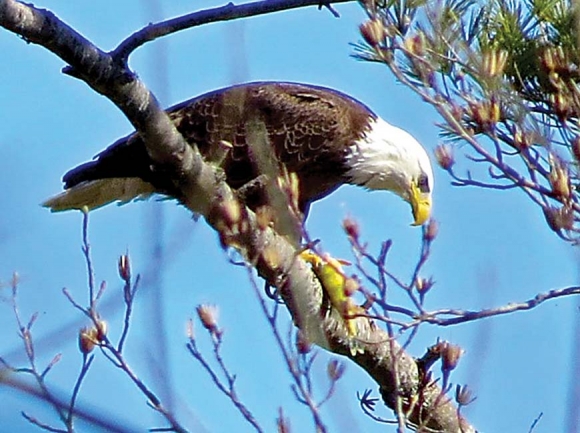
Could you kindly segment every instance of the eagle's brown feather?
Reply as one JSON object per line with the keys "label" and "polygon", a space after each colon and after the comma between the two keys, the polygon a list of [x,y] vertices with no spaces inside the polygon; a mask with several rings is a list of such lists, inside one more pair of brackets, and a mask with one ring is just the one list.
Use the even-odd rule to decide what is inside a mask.
{"label": "eagle's brown feather", "polygon": [[[365,134],[370,121],[377,118],[367,107],[344,94],[326,88],[290,83],[252,83],[218,90],[184,102],[168,109],[168,113],[180,132],[188,142],[196,144],[203,155],[209,158],[222,140],[233,145],[223,164],[228,184],[236,190],[260,175],[252,147],[248,140],[248,126],[254,122],[263,122],[273,153],[278,161],[286,166],[287,170],[298,174],[300,189],[299,204],[304,211],[310,202],[326,195],[345,182],[344,176],[348,168],[344,165],[346,151]],[[161,168],[153,164],[139,135],[135,133],[118,141],[99,154],[94,161],[81,165],[64,175],[65,188],[70,189],[87,182],[110,178],[138,178],[153,185],[155,191],[179,198]],[[247,204],[253,207],[263,203],[265,197],[260,197]],[[76,208],[78,203],[70,204]]]}

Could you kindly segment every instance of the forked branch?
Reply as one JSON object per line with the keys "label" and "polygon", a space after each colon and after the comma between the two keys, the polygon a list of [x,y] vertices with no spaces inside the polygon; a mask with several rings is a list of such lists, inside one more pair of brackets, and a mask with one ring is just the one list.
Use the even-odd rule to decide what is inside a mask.
{"label": "forked branch", "polygon": [[[112,55],[105,53],[61,21],[53,14],[13,0],[0,0],[0,25],[21,36],[27,41],[41,45],[71,65],[64,71],[86,82],[91,88],[113,101],[137,129],[158,169],[164,171],[180,193],[184,205],[193,212],[203,215],[211,226],[219,232],[223,245],[236,249],[270,285],[277,287],[292,315],[294,321],[309,341],[350,358],[368,372],[379,385],[385,403],[411,424],[430,431],[464,433],[475,431],[461,415],[445,392],[433,382],[424,383],[417,361],[405,352],[395,340],[368,320],[360,317],[358,352],[353,354],[349,343],[351,339],[342,321],[331,317],[324,319],[320,284],[308,265],[298,257],[299,251],[284,237],[279,235],[270,227],[261,225],[254,213],[240,206],[233,192],[221,178],[214,167],[204,161],[195,147],[187,144],[159,105],[155,97],[128,67]],[[288,7],[297,7],[301,4],[290,1]],[[133,49],[129,47],[118,50],[128,53]],[[277,10],[285,9],[280,2]],[[230,212],[237,207],[240,212]]]}

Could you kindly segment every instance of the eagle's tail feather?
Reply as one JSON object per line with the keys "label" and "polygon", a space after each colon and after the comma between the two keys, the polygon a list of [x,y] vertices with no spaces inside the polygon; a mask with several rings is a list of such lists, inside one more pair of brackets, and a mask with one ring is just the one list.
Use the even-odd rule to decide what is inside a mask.
{"label": "eagle's tail feather", "polygon": [[136,178],[109,178],[86,181],[80,183],[45,201],[42,206],[50,208],[52,212],[57,212],[74,209],[82,209],[86,207],[89,211],[98,208],[115,201],[119,201],[121,205],[135,199],[144,199],[156,192],[155,188],[149,183],[135,177]]}

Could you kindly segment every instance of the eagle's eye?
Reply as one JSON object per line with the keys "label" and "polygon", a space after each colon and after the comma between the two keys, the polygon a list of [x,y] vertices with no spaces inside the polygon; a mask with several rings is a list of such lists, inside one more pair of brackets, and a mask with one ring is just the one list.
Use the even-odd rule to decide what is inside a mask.
{"label": "eagle's eye", "polygon": [[430,188],[429,181],[427,175],[423,173],[419,177],[417,181],[417,186],[419,190],[423,193],[428,193],[430,192]]}

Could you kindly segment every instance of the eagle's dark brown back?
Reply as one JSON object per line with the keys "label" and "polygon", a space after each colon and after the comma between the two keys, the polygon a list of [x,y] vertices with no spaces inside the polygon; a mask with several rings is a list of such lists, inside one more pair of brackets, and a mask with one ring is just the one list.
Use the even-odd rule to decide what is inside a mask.
{"label": "eagle's dark brown back", "polygon": [[[366,106],[339,92],[319,87],[290,83],[250,83],[212,92],[182,103],[168,109],[169,115],[187,141],[196,144],[204,156],[210,155],[222,140],[232,144],[223,166],[229,183],[233,188],[238,188],[260,175],[256,162],[257,157],[247,139],[249,126],[260,120],[265,126],[273,155],[292,172],[296,172],[300,180],[301,202],[315,200],[325,195],[344,182],[343,176],[345,172],[344,157],[349,148],[365,131],[370,120],[376,117]],[[75,168],[64,176],[65,187],[70,188],[84,181],[106,178],[138,177],[152,184],[160,192],[172,195],[171,185],[159,170],[152,169],[152,163],[138,134],[134,134],[116,142],[97,156],[96,160]]]}

